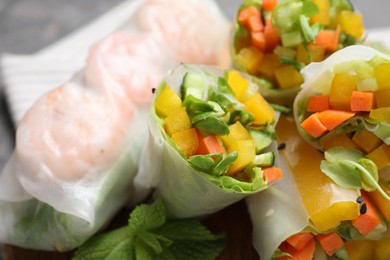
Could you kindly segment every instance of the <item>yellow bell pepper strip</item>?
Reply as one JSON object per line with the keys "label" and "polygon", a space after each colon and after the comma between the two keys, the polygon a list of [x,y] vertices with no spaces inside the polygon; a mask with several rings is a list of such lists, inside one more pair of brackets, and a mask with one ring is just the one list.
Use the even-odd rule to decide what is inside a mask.
{"label": "yellow bell pepper strip", "polygon": [[356,38],[360,38],[363,34],[364,31],[363,24],[362,16],[352,11],[351,11],[346,10],[341,12],[338,18],[342,31]]}
{"label": "yellow bell pepper strip", "polygon": [[377,83],[379,89],[386,89],[390,88],[390,63],[383,63],[385,64],[381,64],[375,67],[374,71],[374,75],[376,79]]}
{"label": "yellow bell pepper strip", "polygon": [[373,161],[377,166],[379,170],[380,170],[390,165],[390,146],[385,144],[381,144],[380,146],[368,154],[367,157]]}
{"label": "yellow bell pepper strip", "polygon": [[180,107],[172,112],[165,118],[164,123],[164,128],[168,135],[171,136],[176,133],[185,130],[190,129],[191,125],[191,123],[185,107]]}
{"label": "yellow bell pepper strip", "polygon": [[279,141],[286,143],[286,148],[280,152],[287,162],[290,169],[293,174],[305,208],[314,226],[320,231],[325,231],[337,227],[343,221],[356,219],[359,214],[359,209],[358,205],[355,201],[359,194],[358,190],[344,189],[337,185],[320,170],[321,161],[324,159],[323,154],[315,149],[300,136],[296,129],[295,123],[291,117],[286,117],[282,116],[279,121],[276,129]]}
{"label": "yellow bell pepper strip", "polygon": [[175,143],[175,144],[179,146],[182,151],[184,152],[187,157],[194,155],[197,150],[199,145],[199,141],[198,136],[196,132],[196,129],[192,128],[177,132],[173,134],[172,135],[172,139]]}
{"label": "yellow bell pepper strip", "polygon": [[155,105],[155,109],[157,114],[161,117],[166,117],[172,112],[177,109],[181,107],[182,103],[182,102],[179,96],[168,86],[166,86],[156,100]]}

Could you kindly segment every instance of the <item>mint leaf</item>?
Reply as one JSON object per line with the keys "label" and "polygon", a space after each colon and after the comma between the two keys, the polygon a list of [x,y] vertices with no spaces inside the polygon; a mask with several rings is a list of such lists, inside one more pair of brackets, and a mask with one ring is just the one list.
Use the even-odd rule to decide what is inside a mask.
{"label": "mint leaf", "polygon": [[139,234],[144,231],[152,230],[161,226],[165,223],[166,217],[165,207],[162,200],[157,200],[151,205],[144,204],[136,207],[130,215],[128,223],[128,234],[133,235]]}
{"label": "mint leaf", "polygon": [[97,235],[92,238],[86,243],[81,246],[76,252],[72,259],[75,260],[104,259],[108,260],[113,259],[113,260],[120,259],[135,259],[135,254],[134,247],[128,235],[127,231],[127,227],[122,227],[122,228],[109,232]]}
{"label": "mint leaf", "polygon": [[217,236],[211,233],[210,231],[197,221],[193,220],[184,220],[167,223],[159,231],[161,234],[174,241],[170,247],[166,249],[173,255],[174,259],[215,259],[223,249],[225,245],[224,236]]}
{"label": "mint leaf", "polygon": [[122,227],[116,230],[94,236],[78,249],[72,259],[78,260],[103,259],[107,260],[126,259],[132,260],[165,259],[213,259],[219,255],[225,244],[223,236],[213,234],[199,222],[195,220],[172,220],[166,223],[166,212],[165,207],[161,199],[158,199],[150,205],[144,204],[136,207],[130,215],[128,226]]}

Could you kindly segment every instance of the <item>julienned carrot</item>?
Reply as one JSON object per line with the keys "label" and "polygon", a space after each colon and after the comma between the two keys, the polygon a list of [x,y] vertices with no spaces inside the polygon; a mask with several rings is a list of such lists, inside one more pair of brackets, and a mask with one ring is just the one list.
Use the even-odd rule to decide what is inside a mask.
{"label": "julienned carrot", "polygon": [[264,36],[266,44],[266,51],[270,52],[271,51],[278,45],[280,44],[280,38],[276,30],[272,25],[271,20],[269,17],[267,17],[265,23],[264,32]]}
{"label": "julienned carrot", "polygon": [[321,30],[315,38],[315,44],[324,46],[328,52],[333,52],[337,50],[338,48],[340,33],[340,27],[338,26],[336,30],[337,31],[329,30]]}
{"label": "julienned carrot", "polygon": [[282,178],[283,176],[282,170],[280,168],[276,167],[271,167],[263,169],[263,173],[265,178],[268,182],[268,184],[269,184],[278,180]]}
{"label": "julienned carrot", "polygon": [[238,22],[242,25],[247,28],[249,27],[249,21],[252,16],[257,17],[260,21],[260,11],[254,6],[250,6],[240,11],[238,17]]}
{"label": "julienned carrot", "polygon": [[295,249],[294,247],[289,244],[285,242],[280,246],[280,250],[283,252],[290,254],[292,256],[286,256],[275,258],[278,260],[294,260],[313,259],[314,255],[315,247],[315,243],[314,239],[311,239],[305,246],[305,247],[300,250]]}
{"label": "julienned carrot", "polygon": [[333,233],[323,234],[318,234],[316,237],[319,242],[326,253],[330,256],[332,255],[344,245],[344,241],[342,239],[336,232],[331,232]]}
{"label": "julienned carrot", "polygon": [[365,111],[367,112],[371,110],[374,106],[374,99],[375,101],[374,93],[372,92],[354,91],[352,92],[351,101],[351,111]]}
{"label": "julienned carrot", "polygon": [[311,115],[307,118],[301,123],[301,127],[305,129],[305,131],[313,137],[316,138],[321,136],[328,131],[327,130],[327,129],[319,119],[318,116],[318,112]]}
{"label": "julienned carrot", "polygon": [[266,41],[265,36],[263,32],[251,32],[251,44],[262,52],[264,52],[266,47]]}
{"label": "julienned carrot", "polygon": [[199,145],[196,154],[214,154],[216,153],[223,154],[223,150],[216,137],[216,136],[211,135],[200,139],[199,140]]}
{"label": "julienned carrot", "polygon": [[361,234],[365,236],[366,235],[370,233],[376,227],[381,223],[381,220],[379,215],[373,203],[365,192],[362,192],[361,196],[364,198],[361,207],[364,207],[365,212],[361,212],[361,213],[358,218],[352,221],[352,225],[357,229],[358,229]]}
{"label": "julienned carrot", "polygon": [[307,111],[310,112],[318,112],[330,109],[329,96],[330,95],[318,95],[316,96],[310,96],[308,100]]}
{"label": "julienned carrot", "polygon": [[315,113],[318,114],[318,118],[325,127],[330,131],[341,124],[345,121],[354,116],[355,114],[354,112],[350,112],[346,111],[329,109],[324,111],[319,112]]}
{"label": "julienned carrot", "polygon": [[277,0],[263,0],[262,6],[265,11],[269,11],[268,12],[273,10],[277,4]]}
{"label": "julienned carrot", "polygon": [[301,232],[303,233],[298,233],[289,237],[286,241],[297,250],[302,250],[310,241],[314,239],[314,235],[312,233],[308,232]]}

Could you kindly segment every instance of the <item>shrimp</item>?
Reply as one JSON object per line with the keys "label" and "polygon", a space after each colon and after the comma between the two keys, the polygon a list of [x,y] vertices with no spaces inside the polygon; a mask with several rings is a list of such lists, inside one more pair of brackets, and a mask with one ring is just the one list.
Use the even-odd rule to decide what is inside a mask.
{"label": "shrimp", "polygon": [[89,55],[85,72],[86,85],[99,89],[107,93],[125,93],[131,101],[137,104],[150,104],[153,98],[152,89],[158,86],[166,71],[171,67],[177,66],[172,61],[173,59],[169,57],[169,52],[156,37],[149,34],[133,34],[123,31],[119,31],[108,37],[94,46],[91,50]]}
{"label": "shrimp", "polygon": [[228,46],[227,44],[230,30],[228,21],[218,8],[215,1],[207,0],[195,1],[197,0],[189,0],[185,1],[181,0],[146,0],[146,2],[140,9],[136,15],[136,22],[141,29],[159,34],[175,52],[176,58],[180,63],[186,63],[216,65],[224,66],[226,62],[226,57],[221,57],[227,54]]}
{"label": "shrimp", "polygon": [[117,99],[115,103],[94,91],[73,83],[67,83],[42,96],[26,114],[18,126],[16,136],[16,150],[21,162],[26,162],[30,173],[37,174],[39,178],[44,179],[77,180],[94,170],[102,172],[102,167],[110,167],[116,158],[122,147],[128,120],[133,116],[133,109],[130,103]]}

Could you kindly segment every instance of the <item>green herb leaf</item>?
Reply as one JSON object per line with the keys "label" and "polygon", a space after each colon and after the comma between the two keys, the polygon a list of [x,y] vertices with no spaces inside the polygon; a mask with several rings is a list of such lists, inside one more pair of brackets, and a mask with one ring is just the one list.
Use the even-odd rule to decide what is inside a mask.
{"label": "green herb leaf", "polygon": [[197,221],[191,220],[185,221],[177,221],[169,223],[159,230],[160,233],[175,242],[168,249],[175,259],[215,259],[224,248],[224,236],[217,236],[213,234]]}
{"label": "green herb leaf", "polygon": [[[197,170],[211,175],[215,175],[218,176],[226,174],[227,171],[231,165],[236,159],[238,155],[239,154],[235,151],[234,151],[223,158],[221,154],[194,155],[188,158],[187,161],[191,164],[193,168]],[[218,159],[214,162],[213,158],[217,158]]]}
{"label": "green herb leaf", "polygon": [[219,118],[211,114],[207,113],[203,113],[193,117],[192,120],[193,124],[202,134],[203,135],[213,135],[220,136],[229,134],[230,132],[229,128],[226,122]]}
{"label": "green herb leaf", "polygon": [[354,189],[363,189],[367,191],[371,191],[378,190],[384,198],[390,201],[390,196],[378,185],[378,170],[374,162],[369,159],[364,157],[360,151],[353,149],[348,149],[340,147],[334,147],[325,152],[325,160],[321,162],[321,170],[336,183],[342,187]]}
{"label": "green herb leaf", "polygon": [[360,189],[361,187],[361,181],[360,174],[356,174],[355,167],[348,164],[343,163],[342,161],[338,162],[334,162],[332,163],[328,161],[322,161],[320,165],[321,171],[323,172],[329,177],[337,184],[342,187],[352,189]]}
{"label": "green herb leaf", "polygon": [[214,111],[214,107],[210,104],[207,103],[207,102],[194,97],[195,96],[189,95],[187,96],[186,96],[183,102],[183,106],[185,106],[188,114],[190,117],[198,114],[208,112],[212,112]]}
{"label": "green herb leaf", "polygon": [[304,0],[303,2],[302,11],[302,15],[304,15],[308,17],[311,17],[319,13],[319,9],[316,4],[309,0]]}
{"label": "green herb leaf", "polygon": [[224,236],[214,235],[209,231],[199,222],[195,220],[173,220],[166,222],[166,214],[165,207],[161,199],[157,199],[155,202],[149,205],[144,204],[136,207],[130,215],[128,226],[123,227],[109,232],[94,236],[78,249],[73,258],[77,260],[102,259],[108,260],[125,259],[147,260],[150,259],[215,259],[220,253],[225,245],[225,240]]}
{"label": "green herb leaf", "polygon": [[306,43],[313,41],[315,37],[314,33],[313,33],[310,25],[309,24],[308,19],[306,16],[302,15],[300,15],[299,19],[300,23],[301,31],[302,29],[302,34],[304,37]]}
{"label": "green herb leaf", "polygon": [[374,180],[376,184],[379,180],[378,171],[376,164],[371,160],[366,158],[360,158],[358,162],[369,174],[369,175],[362,173],[360,174],[361,178],[362,188],[366,191],[372,191],[376,190],[376,186],[373,182],[372,180]]}
{"label": "green herb leaf", "polygon": [[127,227],[122,227],[122,228],[109,232],[101,234],[95,236],[89,240],[78,249],[72,259],[75,260],[104,259],[108,260],[123,259],[135,259],[135,250],[132,241],[129,237]]}
{"label": "green herb leaf", "polygon": [[137,206],[130,215],[128,226],[128,231],[130,235],[134,235],[146,231],[152,230],[157,228],[161,226],[165,223],[166,215],[165,210],[165,206],[161,200],[156,200],[156,202],[150,205],[145,204]]}
{"label": "green herb leaf", "polygon": [[237,151],[233,151],[227,155],[221,160],[218,162],[217,160],[217,164],[214,169],[213,172],[214,175],[222,175],[226,174],[226,173],[235,160],[237,159],[238,155]]}

